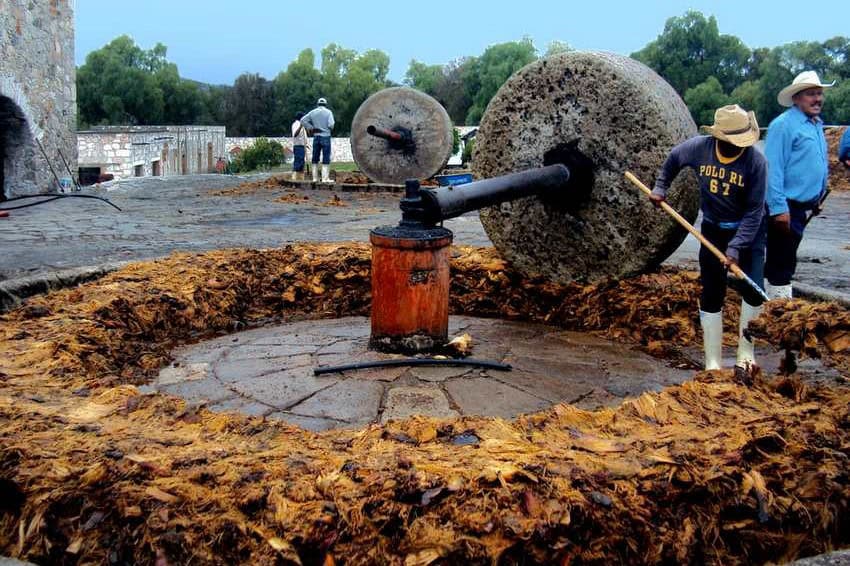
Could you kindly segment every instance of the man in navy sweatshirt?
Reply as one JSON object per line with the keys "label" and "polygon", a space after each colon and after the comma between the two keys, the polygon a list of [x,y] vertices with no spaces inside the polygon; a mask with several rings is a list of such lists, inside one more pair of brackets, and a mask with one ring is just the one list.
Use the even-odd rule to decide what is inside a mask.
{"label": "man in navy sweatshirt", "polygon": [[[701,233],[727,256],[724,263],[703,246],[699,253],[701,289],[699,316],[702,328],[706,370],[720,369],[722,356],[722,309],[725,297],[728,264],[736,263],[757,285],[762,286],[766,227],[763,221],[767,170],[765,157],[752,147],[759,138],[759,128],[753,112],[747,112],[737,105],[720,107],[715,113],[714,125],[704,129],[710,134],[689,139],[673,148],[659,173],[650,199],[658,206],[663,201],[672,182],[683,168],[690,167],[696,173],[699,185],[702,218]],[[762,300],[751,290],[742,288],[742,299],[736,367],[748,370],[755,364],[753,344],[742,335],[747,324],[760,313]]]}

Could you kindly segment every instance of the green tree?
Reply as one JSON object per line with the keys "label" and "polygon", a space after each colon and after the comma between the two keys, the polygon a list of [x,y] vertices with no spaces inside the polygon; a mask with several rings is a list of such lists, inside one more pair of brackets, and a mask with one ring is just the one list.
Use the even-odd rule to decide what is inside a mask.
{"label": "green tree", "polygon": [[[758,81],[745,81],[733,90],[729,97],[729,104],[738,104],[747,110],[755,111],[758,119],[761,95],[760,88]],[[759,126],[766,126],[767,124],[763,124],[759,119]]]}
{"label": "green tree", "polygon": [[404,84],[433,96],[434,96],[440,83],[444,80],[444,67],[440,65],[427,65],[413,59],[410,63],[404,79]]}
{"label": "green tree", "polygon": [[386,77],[389,69],[390,60],[387,54],[379,50],[369,50],[358,56],[351,63],[345,76],[345,87],[343,99],[335,106],[338,111],[335,115],[338,124],[335,129],[346,134],[350,132],[351,123],[357,110],[364,101],[370,96],[388,85]]}
{"label": "green tree", "polygon": [[345,80],[350,66],[356,57],[356,51],[344,48],[332,42],[321,50],[321,68],[320,95],[328,99],[330,105],[335,109],[340,105],[345,93]]}
{"label": "green tree", "polygon": [[138,47],[130,37],[125,35],[117,38],[102,48],[88,54],[85,62],[77,71],[77,86],[78,118],[81,127],[104,124],[123,125],[162,123],[164,113],[164,97],[153,73],[164,64],[165,47],[159,43],[151,50],[145,51]]}
{"label": "green tree", "polygon": [[104,124],[118,125],[149,124],[195,124],[205,113],[205,98],[197,83],[180,78],[176,64],[166,61],[167,48],[159,42],[150,50],[140,49],[129,36],[120,36],[102,48],[89,54],[77,73],[79,120],[82,126]]}
{"label": "green tree", "polygon": [[164,102],[163,115],[163,122],[170,124],[186,125],[198,123],[205,110],[204,99],[196,82],[179,78],[177,67],[172,63],[168,63],[154,73],[154,77],[162,93]]}
{"label": "green tree", "polygon": [[845,80],[838,83],[832,88],[826,90],[826,94],[824,106],[824,119],[827,123],[845,125],[850,124],[850,80]]}
{"label": "green tree", "polygon": [[197,122],[201,124],[213,124],[226,125],[229,112],[229,92],[233,86],[223,85],[208,85],[204,84],[199,86],[204,108]]}
{"label": "green tree", "polygon": [[358,56],[356,51],[331,43],[322,50],[320,94],[328,100],[328,105],[334,113],[335,121],[334,135],[347,135],[350,131],[351,121],[359,106],[372,94],[388,86],[387,76],[390,60],[387,54],[379,50],[369,50]]}
{"label": "green tree", "polygon": [[228,136],[256,136],[271,135],[271,118],[274,111],[274,104],[272,88],[269,82],[258,74],[244,73],[236,79],[228,94],[228,111],[226,123]]}
{"label": "green tree", "polygon": [[850,38],[842,36],[836,36],[825,41],[823,45],[825,50],[833,62],[831,68],[832,74],[838,77],[846,79],[850,78]]}
{"label": "green tree", "polygon": [[730,103],[730,98],[723,92],[723,88],[718,79],[712,76],[702,83],[690,89],[685,93],[684,100],[690,111],[695,122],[699,125],[712,125],[715,110]]}
{"label": "green tree", "polygon": [[467,114],[466,123],[474,125],[478,123],[488,103],[508,78],[515,72],[536,59],[536,51],[530,38],[525,38],[519,41],[499,44],[488,47],[479,59],[474,62],[479,86],[473,97],[473,103]]}
{"label": "green tree", "polygon": [[433,96],[442,104],[449,114],[454,124],[459,125],[467,125],[466,118],[473,103],[474,96],[480,87],[477,57],[467,57],[453,60],[444,67],[443,77],[436,87]]}
{"label": "green tree", "polygon": [[312,49],[306,49],[301,51],[296,59],[290,63],[286,70],[278,74],[273,83],[274,97],[276,102],[273,123],[275,129],[284,132],[288,136],[291,132],[290,127],[298,110],[305,113],[315,106],[316,101],[321,94],[321,73],[315,67],[315,56]]}
{"label": "green tree", "polygon": [[729,92],[743,79],[751,52],[737,37],[719,34],[717,22],[713,16],[708,18],[698,11],[688,11],[685,15],[668,19],[661,35],[642,49],[631,56],[649,66],[663,77],[681,94],[689,89],[706,81],[711,76],[716,76],[725,92]]}
{"label": "green tree", "polygon": [[568,43],[558,40],[552,40],[548,45],[544,57],[548,57],[554,55],[571,51],[573,50]]}

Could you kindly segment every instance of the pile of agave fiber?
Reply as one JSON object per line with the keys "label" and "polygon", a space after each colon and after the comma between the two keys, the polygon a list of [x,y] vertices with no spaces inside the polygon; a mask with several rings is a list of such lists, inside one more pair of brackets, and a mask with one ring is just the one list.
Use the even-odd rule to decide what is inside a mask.
{"label": "pile of agave fiber", "polygon": [[[839,382],[812,386],[792,377],[759,377],[751,387],[734,382],[730,371],[697,373],[690,382],[629,400],[616,408],[587,412],[564,404],[514,421],[475,417],[441,420],[419,417],[353,431],[308,432],[282,423],[232,414],[215,414],[165,395],[142,395],[136,387],[157,374],[177,345],[256,325],[299,319],[368,314],[370,298],[367,245],[296,245],[277,250],[226,250],[133,264],[100,280],[37,298],[0,317],[0,555],[56,564],[404,564],[701,563],[732,564],[778,562],[850,545],[850,388]],[[490,249],[455,248],[452,267],[452,311],[457,314],[531,320],[605,335],[660,355],[698,342],[695,273],[667,271],[599,285],[554,285],[513,273]],[[840,306],[795,300],[770,304],[752,330],[762,339],[818,357],[848,378],[850,314]],[[734,327],[736,297],[729,297],[727,329]]]}

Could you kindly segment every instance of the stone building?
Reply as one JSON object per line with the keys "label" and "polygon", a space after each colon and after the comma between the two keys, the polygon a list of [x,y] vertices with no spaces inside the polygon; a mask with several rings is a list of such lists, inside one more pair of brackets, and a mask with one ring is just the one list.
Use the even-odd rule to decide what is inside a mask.
{"label": "stone building", "polygon": [[[332,145],[331,153],[333,162],[349,162],[353,161],[353,156],[351,148],[350,138],[346,137],[333,137],[331,141]],[[236,151],[244,150],[254,145],[258,137],[226,137],[226,148],[228,152],[232,154]],[[280,143],[289,156],[287,160],[291,160],[292,150],[293,146],[291,137],[267,137],[266,139]],[[311,160],[311,155],[308,151],[306,158],[308,162]]]}
{"label": "stone building", "polygon": [[166,176],[214,172],[218,158],[226,161],[225,126],[104,126],[78,132],[79,174],[81,184],[91,184],[106,175],[111,175],[115,178],[150,176]]}
{"label": "stone building", "polygon": [[56,182],[50,167],[59,178],[70,178],[76,164],[76,103],[74,45],[74,0],[0,0],[0,201],[16,196],[34,194],[55,188]]}

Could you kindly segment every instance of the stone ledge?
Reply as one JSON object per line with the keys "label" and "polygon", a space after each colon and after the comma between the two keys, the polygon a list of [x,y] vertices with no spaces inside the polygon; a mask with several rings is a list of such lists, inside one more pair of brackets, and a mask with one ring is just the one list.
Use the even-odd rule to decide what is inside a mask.
{"label": "stone ledge", "polygon": [[75,286],[85,282],[97,279],[124,266],[127,262],[120,263],[110,263],[98,266],[86,266],[25,277],[0,281],[0,312],[5,312],[19,305],[27,298],[52,291]]}

